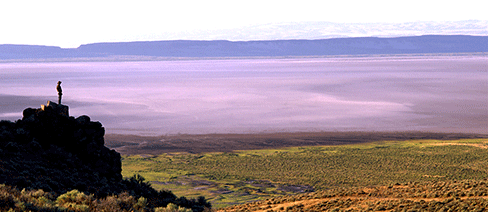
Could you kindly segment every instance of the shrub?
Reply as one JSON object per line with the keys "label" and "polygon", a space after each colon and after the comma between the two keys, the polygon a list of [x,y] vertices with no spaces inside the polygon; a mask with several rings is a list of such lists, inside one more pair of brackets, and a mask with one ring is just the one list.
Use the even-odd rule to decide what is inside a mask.
{"label": "shrub", "polygon": [[142,210],[147,208],[147,199],[143,197],[140,197],[137,202],[134,206],[134,208],[138,210]]}
{"label": "shrub", "polygon": [[169,203],[166,208],[162,207],[155,208],[155,212],[192,212],[192,210],[187,208],[180,207],[172,203]]}
{"label": "shrub", "polygon": [[58,207],[64,209],[70,210],[78,212],[79,211],[81,212],[88,211],[90,207],[90,203],[94,200],[93,195],[89,195],[89,196],[77,190],[73,190],[59,196],[56,201]]}

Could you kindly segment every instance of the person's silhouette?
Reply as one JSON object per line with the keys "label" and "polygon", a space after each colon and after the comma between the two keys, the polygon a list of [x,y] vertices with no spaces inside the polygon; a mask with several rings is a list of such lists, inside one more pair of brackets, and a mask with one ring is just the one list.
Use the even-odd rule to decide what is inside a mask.
{"label": "person's silhouette", "polygon": [[58,81],[56,89],[57,89],[58,93],[58,104],[61,104],[62,92],[61,83],[63,82],[59,81]]}

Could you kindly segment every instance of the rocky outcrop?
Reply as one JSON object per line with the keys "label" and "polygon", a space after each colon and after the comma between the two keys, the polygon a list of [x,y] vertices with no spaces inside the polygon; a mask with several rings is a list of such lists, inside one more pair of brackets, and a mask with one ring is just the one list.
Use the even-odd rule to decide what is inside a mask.
{"label": "rocky outcrop", "polygon": [[81,116],[77,118],[69,116],[68,106],[56,104],[50,101],[38,109],[28,108],[23,111],[23,118],[15,122],[0,121],[0,183],[8,184],[26,188],[38,188],[48,191],[63,192],[75,189],[92,193],[112,193],[110,187],[122,180],[121,169],[121,159],[120,154],[104,146],[104,137],[105,131],[100,122],[94,122],[87,116]]}
{"label": "rocky outcrop", "polygon": [[143,176],[137,175],[127,179],[123,179],[121,173],[121,157],[119,153],[104,146],[104,137],[105,131],[100,122],[91,121],[90,117],[84,115],[76,118],[69,116],[69,107],[50,102],[38,109],[28,108],[23,111],[23,118],[15,122],[5,121],[0,121],[0,184],[14,185],[18,189],[40,189],[60,195],[74,189],[83,192],[93,194],[97,197],[104,197],[111,194],[118,194],[125,192],[137,198],[145,197],[150,208],[160,207],[172,203],[199,212],[212,207],[202,196],[196,199],[188,199],[184,197],[177,198],[172,192],[163,190],[157,191],[144,181]]}

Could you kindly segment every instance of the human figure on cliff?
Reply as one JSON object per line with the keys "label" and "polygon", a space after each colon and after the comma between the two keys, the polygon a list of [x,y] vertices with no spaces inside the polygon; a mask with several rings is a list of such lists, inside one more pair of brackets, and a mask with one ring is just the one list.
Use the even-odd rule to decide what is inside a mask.
{"label": "human figure on cliff", "polygon": [[56,89],[57,89],[58,93],[58,104],[62,105],[61,104],[62,92],[61,83],[63,82],[59,81],[58,81]]}

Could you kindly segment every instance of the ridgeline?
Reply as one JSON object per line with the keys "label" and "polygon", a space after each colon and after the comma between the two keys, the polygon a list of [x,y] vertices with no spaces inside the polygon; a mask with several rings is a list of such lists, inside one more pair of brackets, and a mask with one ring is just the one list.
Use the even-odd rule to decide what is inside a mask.
{"label": "ridgeline", "polygon": [[190,40],[150,41],[127,42],[97,43],[81,45],[77,48],[63,48],[51,46],[0,44],[0,60],[38,60],[68,58],[68,59],[81,58],[87,59],[91,58],[136,57],[170,57],[188,57],[193,58],[216,57],[276,57],[350,55],[393,54],[428,54],[451,53],[483,53],[488,51],[488,36],[446,35],[426,35],[418,36],[388,38],[368,37],[323,39],[311,40],[287,40],[241,41],[214,40],[210,41]]}

